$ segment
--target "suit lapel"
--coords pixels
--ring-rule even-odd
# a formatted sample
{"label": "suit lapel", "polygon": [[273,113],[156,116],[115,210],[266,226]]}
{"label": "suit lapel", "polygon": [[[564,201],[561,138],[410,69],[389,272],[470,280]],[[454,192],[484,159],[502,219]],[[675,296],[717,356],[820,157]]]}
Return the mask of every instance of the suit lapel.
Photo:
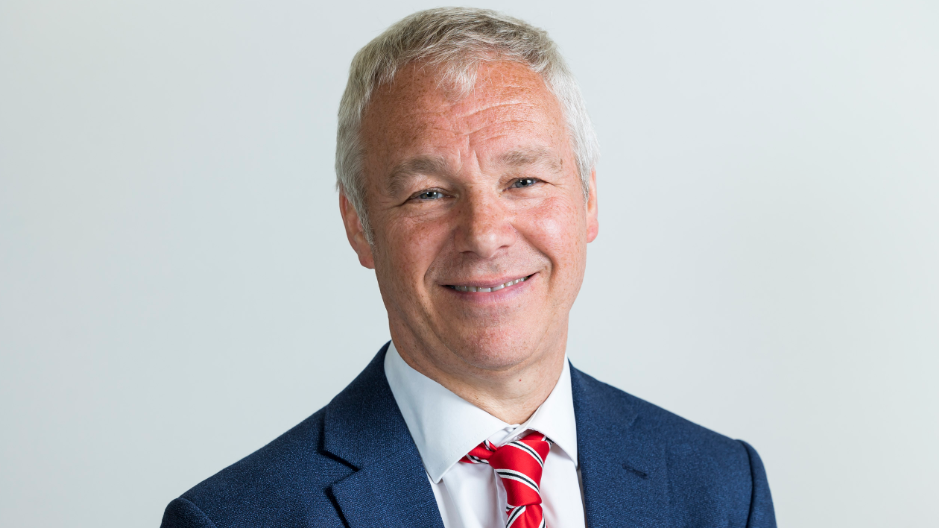
{"label": "suit lapel", "polygon": [[443,528],[442,520],[419,454],[393,396],[384,373],[385,345],[364,371],[327,406],[324,427],[324,449],[353,467],[356,471],[332,486],[330,491],[350,528],[423,526]]}
{"label": "suit lapel", "polygon": [[665,446],[652,440],[651,434],[638,411],[638,403],[634,398],[571,367],[571,372],[578,447],[578,454],[583,486],[587,524],[588,528],[619,527],[661,527],[667,524],[668,497]]}
{"label": "suit lapel", "polygon": [[[443,528],[442,520],[419,454],[398,408],[384,374],[386,345],[359,376],[327,406],[324,427],[324,449],[357,470],[331,486],[330,492],[350,528],[415,526]],[[572,367],[571,372],[580,468],[583,482],[587,526],[591,528],[618,527],[660,527],[666,525],[668,501],[665,447],[655,441],[639,413],[637,401],[629,395],[600,382]]]}

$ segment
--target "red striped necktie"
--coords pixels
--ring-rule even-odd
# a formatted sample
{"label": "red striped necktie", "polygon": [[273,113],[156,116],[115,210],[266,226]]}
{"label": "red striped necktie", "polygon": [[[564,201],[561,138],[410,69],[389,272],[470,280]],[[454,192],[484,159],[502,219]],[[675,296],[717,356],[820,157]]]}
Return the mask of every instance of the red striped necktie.
{"label": "red striped necktie", "polygon": [[545,435],[533,431],[522,437],[497,448],[486,440],[460,460],[464,463],[489,464],[501,479],[507,495],[507,512],[506,528],[546,528],[541,503],[540,485],[544,463],[550,450],[550,442]]}

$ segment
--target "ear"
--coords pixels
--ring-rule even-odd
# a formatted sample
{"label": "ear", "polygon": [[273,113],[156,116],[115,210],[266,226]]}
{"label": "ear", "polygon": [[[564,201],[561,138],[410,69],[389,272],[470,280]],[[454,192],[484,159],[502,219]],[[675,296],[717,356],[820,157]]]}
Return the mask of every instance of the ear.
{"label": "ear", "polygon": [[350,244],[358,256],[360,264],[364,267],[371,269],[375,268],[371,245],[367,241],[362,223],[358,214],[351,202],[341,190],[339,196],[339,200],[340,212],[342,217],[348,240]]}
{"label": "ear", "polygon": [[598,221],[598,204],[597,199],[596,172],[594,168],[591,173],[589,185],[589,189],[586,212],[587,228],[587,242],[589,243],[595,240],[598,235],[599,228]]}

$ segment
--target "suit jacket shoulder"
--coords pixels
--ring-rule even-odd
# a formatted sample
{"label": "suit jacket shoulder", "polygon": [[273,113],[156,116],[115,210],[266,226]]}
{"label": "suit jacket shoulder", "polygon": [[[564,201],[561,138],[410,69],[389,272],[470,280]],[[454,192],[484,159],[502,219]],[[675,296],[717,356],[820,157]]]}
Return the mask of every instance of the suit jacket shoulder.
{"label": "suit jacket shoulder", "polygon": [[444,528],[419,455],[384,376],[383,361],[386,345],[359,376],[325,407],[266,446],[197,485],[169,504],[164,513],[162,526],[204,528],[309,526],[313,527],[424,526]]}
{"label": "suit jacket shoulder", "polygon": [[335,508],[323,491],[324,485],[342,479],[354,471],[340,460],[326,456],[322,452],[324,408],[259,450],[223,470],[186,492],[167,507],[163,520],[163,526],[211,526],[220,528],[230,526],[342,526],[342,522],[335,514]]}
{"label": "suit jacket shoulder", "polygon": [[763,465],[755,450],[746,443],[714,432],[572,368],[572,376],[580,460],[588,516],[613,518],[618,514],[631,515],[639,526],[726,526],[775,527],[773,508]]}

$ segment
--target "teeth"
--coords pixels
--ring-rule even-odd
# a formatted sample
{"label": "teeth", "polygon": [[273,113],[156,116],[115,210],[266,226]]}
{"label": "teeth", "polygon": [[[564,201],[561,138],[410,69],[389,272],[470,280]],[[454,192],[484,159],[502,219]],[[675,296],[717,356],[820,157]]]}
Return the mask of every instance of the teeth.
{"label": "teeth", "polygon": [[526,280],[526,278],[522,277],[490,288],[488,287],[466,286],[452,286],[455,290],[463,292],[490,292],[497,291],[506,287],[515,285]]}

